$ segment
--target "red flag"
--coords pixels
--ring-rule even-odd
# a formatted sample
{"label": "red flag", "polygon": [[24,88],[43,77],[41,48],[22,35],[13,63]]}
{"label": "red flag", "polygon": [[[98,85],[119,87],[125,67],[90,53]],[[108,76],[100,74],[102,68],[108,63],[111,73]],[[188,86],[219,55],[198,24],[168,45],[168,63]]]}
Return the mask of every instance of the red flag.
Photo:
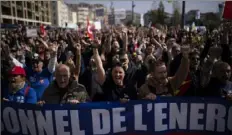
{"label": "red flag", "polygon": [[232,19],[232,1],[226,1],[224,6],[223,17],[225,19]]}
{"label": "red flag", "polygon": [[87,34],[89,38],[93,40],[94,38],[94,36],[91,28],[92,28],[89,22],[89,18],[87,18]]}
{"label": "red flag", "polygon": [[40,28],[41,35],[44,36],[46,34],[45,31],[44,25],[41,25]]}

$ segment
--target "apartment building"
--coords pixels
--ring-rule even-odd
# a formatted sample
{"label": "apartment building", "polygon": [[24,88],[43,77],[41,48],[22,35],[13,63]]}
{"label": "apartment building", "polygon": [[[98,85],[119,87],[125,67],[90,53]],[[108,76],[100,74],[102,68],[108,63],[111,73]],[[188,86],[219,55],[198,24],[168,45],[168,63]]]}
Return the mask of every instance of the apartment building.
{"label": "apartment building", "polygon": [[52,16],[52,25],[60,27],[66,27],[66,26],[69,22],[69,10],[68,6],[64,3],[65,2],[61,0],[59,1],[53,1],[51,2]]}
{"label": "apartment building", "polygon": [[79,5],[78,3],[77,16],[78,23],[85,24],[86,24],[87,16],[91,22],[92,18],[93,20],[93,13],[91,13],[91,5],[83,3],[80,3]]}
{"label": "apartment building", "polygon": [[68,17],[69,23],[73,24],[77,24],[77,13],[75,12],[71,12],[73,11],[69,10],[69,14]]}
{"label": "apartment building", "polygon": [[81,26],[86,26],[87,24],[87,18],[89,18],[90,23],[94,21],[98,21],[105,22],[107,23],[107,19],[108,20],[106,7],[103,6],[105,5],[99,4],[92,4],[84,3],[80,3],[78,4],[68,4],[69,7],[72,11],[77,13],[77,23],[83,25]]}
{"label": "apartment building", "polygon": [[42,24],[49,25],[51,25],[51,11],[50,6],[51,2],[49,1],[1,1],[1,23],[4,24],[16,24],[16,23],[25,25],[29,25],[38,26]]}

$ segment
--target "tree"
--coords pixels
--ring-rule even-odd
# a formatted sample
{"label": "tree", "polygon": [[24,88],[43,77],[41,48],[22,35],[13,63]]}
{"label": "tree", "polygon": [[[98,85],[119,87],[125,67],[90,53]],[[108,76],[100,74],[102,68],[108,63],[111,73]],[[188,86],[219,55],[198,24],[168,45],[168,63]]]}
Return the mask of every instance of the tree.
{"label": "tree", "polygon": [[157,12],[157,23],[164,24],[165,22],[165,18],[166,20],[167,16],[165,12],[163,3],[164,2],[160,1],[159,6]]}
{"label": "tree", "polygon": [[160,7],[156,10],[151,10],[147,12],[144,16],[144,19],[146,22],[147,25],[149,22],[152,22],[152,24],[166,24],[166,22],[165,22],[168,17],[167,14],[164,9],[164,5],[163,5],[162,1],[160,1],[159,6]]}
{"label": "tree", "polygon": [[209,13],[205,13],[203,19],[202,18],[203,22],[203,26],[204,24],[209,30],[213,30],[213,29],[218,27],[220,23],[220,18],[218,14],[211,12],[207,12]]}
{"label": "tree", "polygon": [[144,20],[146,25],[148,25],[151,21],[154,25],[157,21],[157,11],[155,10],[152,10],[148,11],[148,12],[144,14]]}
{"label": "tree", "polygon": [[174,9],[173,16],[171,20],[173,21],[171,21],[173,26],[176,26],[181,23],[181,15],[178,9]]}

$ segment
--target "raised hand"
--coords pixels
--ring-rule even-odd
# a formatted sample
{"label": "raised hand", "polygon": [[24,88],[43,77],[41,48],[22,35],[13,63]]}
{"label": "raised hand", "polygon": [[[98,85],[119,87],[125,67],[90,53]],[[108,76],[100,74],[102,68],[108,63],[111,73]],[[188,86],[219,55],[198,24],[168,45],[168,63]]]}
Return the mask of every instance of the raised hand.
{"label": "raised hand", "polygon": [[78,43],[77,42],[75,46],[76,48],[77,55],[80,55],[81,53],[81,45]]}
{"label": "raised hand", "polygon": [[45,104],[45,101],[39,101],[38,100],[37,105],[42,106]]}
{"label": "raised hand", "polygon": [[188,57],[190,50],[190,46],[188,45],[183,45],[182,47],[181,45],[181,50],[183,57],[188,58]]}
{"label": "raised hand", "polygon": [[124,98],[120,98],[120,103],[125,103],[129,102],[129,99]]}
{"label": "raised hand", "polygon": [[99,48],[97,47],[101,46],[101,40],[95,39],[94,40],[92,46],[95,48]]}
{"label": "raised hand", "polygon": [[3,98],[3,101],[8,102],[9,102],[9,99]]}
{"label": "raised hand", "polygon": [[125,26],[123,29],[122,27],[122,33],[124,33],[124,34],[128,32],[128,30]]}
{"label": "raised hand", "polygon": [[49,49],[52,53],[56,53],[58,50],[59,45],[57,43],[53,43],[50,47]]}

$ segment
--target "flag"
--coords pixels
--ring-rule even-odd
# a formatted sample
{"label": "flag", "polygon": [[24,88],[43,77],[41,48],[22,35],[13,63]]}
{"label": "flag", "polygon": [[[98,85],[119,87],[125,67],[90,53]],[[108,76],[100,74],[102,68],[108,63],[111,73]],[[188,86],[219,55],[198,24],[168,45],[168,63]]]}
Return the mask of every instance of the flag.
{"label": "flag", "polygon": [[232,1],[226,1],[224,6],[223,17],[225,19],[230,19],[231,21],[232,17]]}
{"label": "flag", "polygon": [[177,96],[183,96],[187,91],[189,89],[191,85],[191,78],[189,73],[185,81],[183,82],[178,90],[176,90],[174,94]]}
{"label": "flag", "polygon": [[89,18],[87,16],[87,34],[89,38],[93,40],[94,38],[93,32],[92,31],[92,27],[89,22]]}
{"label": "flag", "polygon": [[44,25],[41,25],[40,27],[40,31],[42,36],[45,36],[46,34],[45,30]]}

